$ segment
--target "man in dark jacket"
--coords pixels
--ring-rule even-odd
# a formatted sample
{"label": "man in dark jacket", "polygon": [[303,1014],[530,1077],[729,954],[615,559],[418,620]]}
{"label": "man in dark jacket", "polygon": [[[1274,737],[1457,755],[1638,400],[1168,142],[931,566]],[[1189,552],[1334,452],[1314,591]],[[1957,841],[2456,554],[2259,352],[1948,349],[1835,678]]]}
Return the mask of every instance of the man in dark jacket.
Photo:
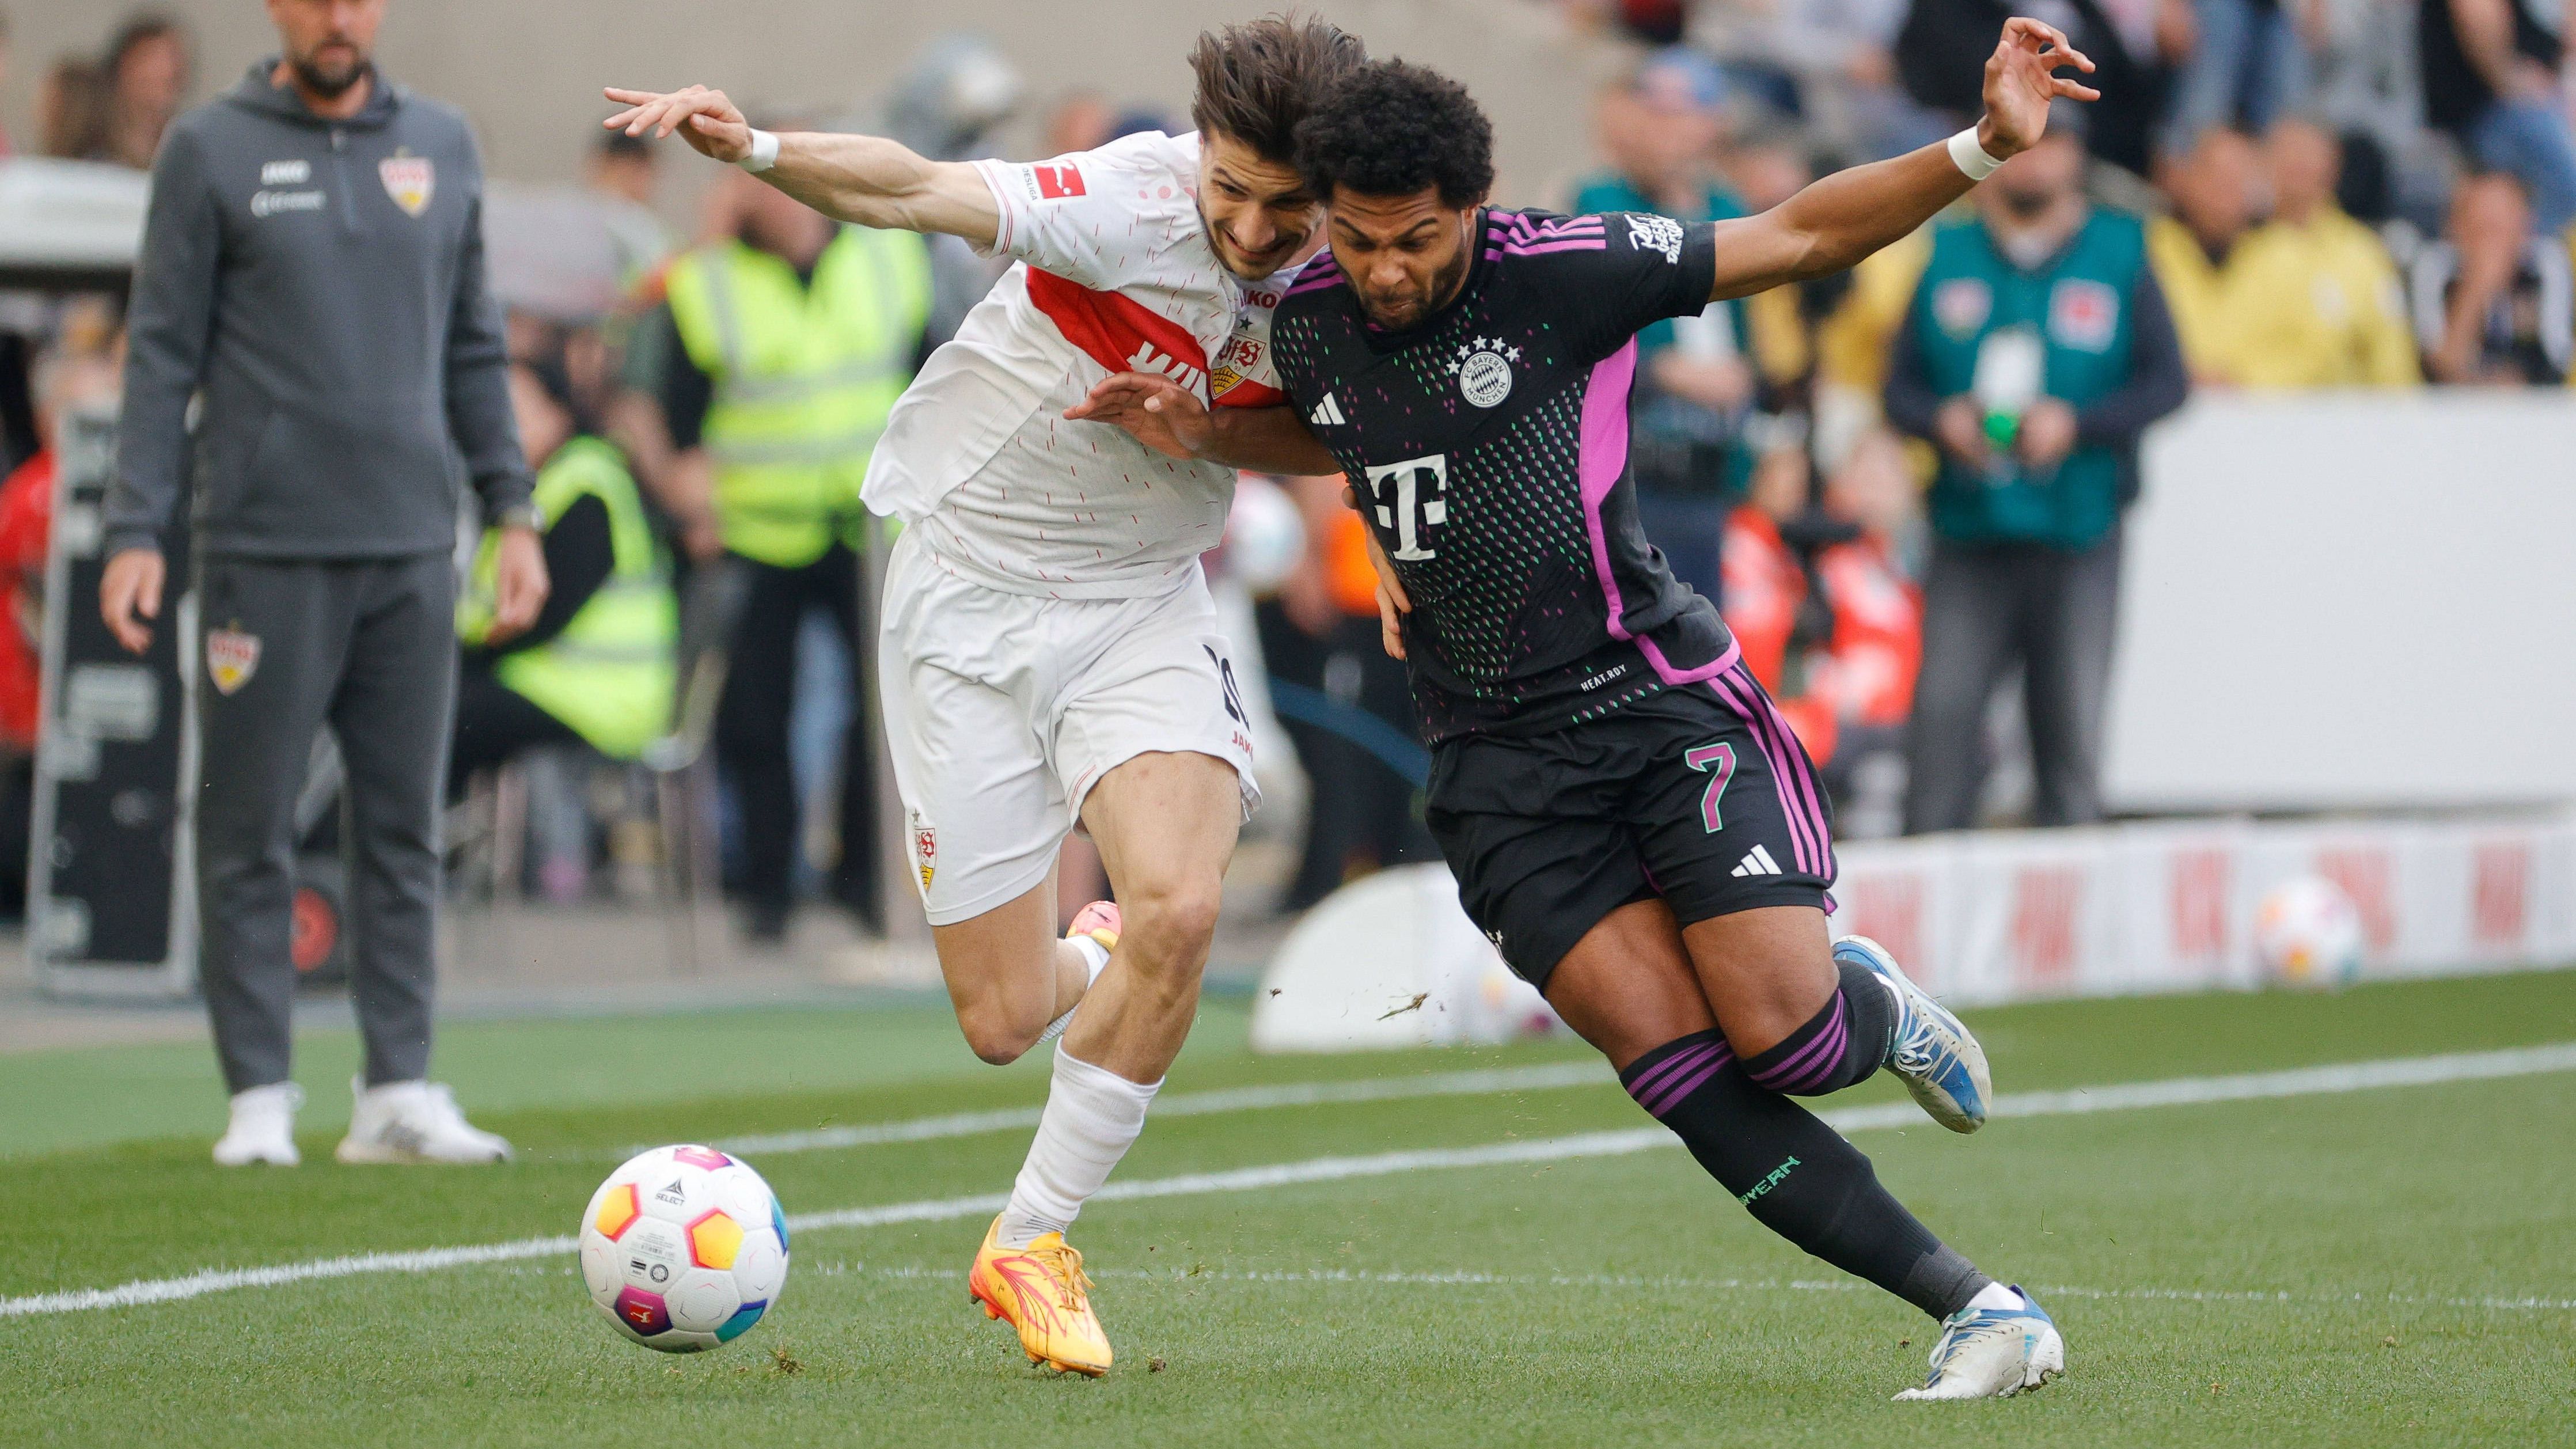
{"label": "man in dark jacket", "polygon": [[2137,492],[2137,449],[2145,427],[2182,405],[2188,382],[2173,324],[2147,258],[2138,218],[2093,207],[2084,195],[2085,151],[2072,126],[2051,122],[2044,140],[2009,161],[1977,195],[1979,218],[1938,228],[1929,264],[1895,341],[1885,403],[1891,423],[1935,443],[1942,456],[1929,501],[1935,546],[1925,585],[1923,658],[1909,735],[1908,833],[1972,825],[1984,775],[1982,727],[1988,700],[2014,664],[2022,668],[2040,824],[2081,824],[2100,818],[2100,752],[2121,556],[2120,516]]}
{"label": "man in dark jacket", "polygon": [[[140,653],[165,597],[164,537],[185,477],[193,477],[201,694],[196,842],[203,984],[233,1113],[217,1162],[293,1165],[289,942],[294,805],[318,728],[330,724],[345,760],[355,856],[350,887],[354,998],[366,1055],[342,1162],[500,1161],[509,1145],[467,1124],[444,1087],[428,1082],[442,766],[453,707],[457,472],[469,477],[487,518],[502,528],[495,614],[499,633],[525,628],[547,593],[527,470],[510,416],[501,318],[484,282],[479,159],[461,114],[387,82],[368,60],[386,0],[270,0],[284,52],[172,127],[158,156],[134,296],[117,480],[106,504],[102,612],[122,643]],[[192,395],[203,399],[193,440],[185,420]]]}

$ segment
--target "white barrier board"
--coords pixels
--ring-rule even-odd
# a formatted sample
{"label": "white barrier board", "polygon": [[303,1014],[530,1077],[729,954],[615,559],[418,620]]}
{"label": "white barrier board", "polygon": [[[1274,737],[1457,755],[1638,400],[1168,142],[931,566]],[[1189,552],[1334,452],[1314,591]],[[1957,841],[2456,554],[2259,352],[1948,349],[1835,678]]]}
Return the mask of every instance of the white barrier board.
{"label": "white barrier board", "polygon": [[2121,811],[2472,808],[2576,800],[2576,582],[2576,392],[2536,390],[2278,395],[2207,394],[2150,435],[2142,460],[2145,493],[2129,518],[2106,765],[2107,798]]}
{"label": "white barrier board", "polygon": [[[2084,830],[1969,833],[1842,847],[1833,930],[1874,936],[1942,999],[1964,1005],[2251,986],[2263,979],[2252,945],[2255,911],[2266,892],[2300,875],[2324,875],[2353,898],[2365,931],[2364,979],[2466,974],[2576,960],[2576,815],[2548,814],[2433,821],[2394,819],[2272,824],[2233,819],[2156,822]],[[1251,1043],[1261,1051],[1351,1050],[1504,1039],[1551,1021],[1535,992],[1511,977],[1460,908],[1446,866],[1425,864],[1383,872],[1339,891],[1303,919],[1270,964],[1255,998]]]}

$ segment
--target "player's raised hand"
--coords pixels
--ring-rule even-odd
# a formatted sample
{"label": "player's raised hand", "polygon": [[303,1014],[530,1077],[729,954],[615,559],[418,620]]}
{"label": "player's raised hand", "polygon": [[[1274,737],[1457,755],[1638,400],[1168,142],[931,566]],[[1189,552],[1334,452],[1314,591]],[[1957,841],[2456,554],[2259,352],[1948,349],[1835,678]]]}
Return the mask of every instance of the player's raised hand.
{"label": "player's raised hand", "polygon": [[1065,411],[1067,420],[1104,422],[1124,429],[1150,448],[1176,458],[1191,460],[1201,458],[1213,435],[1213,419],[1195,393],[1160,374],[1126,372],[1102,379],[1084,400]]}
{"label": "player's raised hand", "polygon": [[603,120],[603,129],[622,130],[629,136],[642,136],[649,130],[657,139],[677,132],[692,148],[713,159],[728,163],[739,162],[751,153],[751,128],[745,116],[722,91],[693,84],[679,91],[664,93],[604,87],[605,98],[627,108]]}
{"label": "player's raised hand", "polygon": [[2070,66],[2088,74],[2097,68],[2089,58],[2072,47],[2066,35],[2055,27],[2024,16],[2008,19],[1995,52],[1986,65],[1983,87],[1984,114],[1979,126],[1979,143],[1992,157],[2005,158],[2031,147],[2045,131],[2048,107],[2055,99],[2098,100],[2101,92],[2070,77],[2056,76],[2055,71]]}

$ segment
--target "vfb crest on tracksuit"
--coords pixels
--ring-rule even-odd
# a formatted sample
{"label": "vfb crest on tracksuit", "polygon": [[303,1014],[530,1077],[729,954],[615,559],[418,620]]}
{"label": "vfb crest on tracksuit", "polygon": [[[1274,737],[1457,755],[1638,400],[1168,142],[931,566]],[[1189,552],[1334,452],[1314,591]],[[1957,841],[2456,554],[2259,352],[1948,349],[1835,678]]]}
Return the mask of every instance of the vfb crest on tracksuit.
{"label": "vfb crest on tracksuit", "polygon": [[380,178],[389,196],[408,216],[420,217],[428,206],[435,190],[435,170],[431,158],[400,153],[380,161],[379,167]]}

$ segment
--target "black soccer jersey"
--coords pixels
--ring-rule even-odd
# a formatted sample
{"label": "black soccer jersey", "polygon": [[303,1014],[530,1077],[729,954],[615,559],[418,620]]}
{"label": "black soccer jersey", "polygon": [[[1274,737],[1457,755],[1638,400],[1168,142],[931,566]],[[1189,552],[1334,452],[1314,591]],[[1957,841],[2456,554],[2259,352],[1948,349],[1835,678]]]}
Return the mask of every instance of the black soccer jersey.
{"label": "black soccer jersey", "polygon": [[1416,705],[1431,740],[1478,731],[1534,733],[1596,716],[1672,685],[1716,676],[1736,657],[1732,639],[1711,603],[1677,582],[1638,524],[1628,464],[1629,404],[1639,327],[1705,308],[1714,279],[1714,228],[1629,213],[1569,217],[1489,209],[1462,294],[1436,317],[1400,334],[1373,327],[1328,252],[1308,264],[1274,315],[1276,366],[1295,405],[1358,488],[1362,510],[1414,604],[1403,630]]}

